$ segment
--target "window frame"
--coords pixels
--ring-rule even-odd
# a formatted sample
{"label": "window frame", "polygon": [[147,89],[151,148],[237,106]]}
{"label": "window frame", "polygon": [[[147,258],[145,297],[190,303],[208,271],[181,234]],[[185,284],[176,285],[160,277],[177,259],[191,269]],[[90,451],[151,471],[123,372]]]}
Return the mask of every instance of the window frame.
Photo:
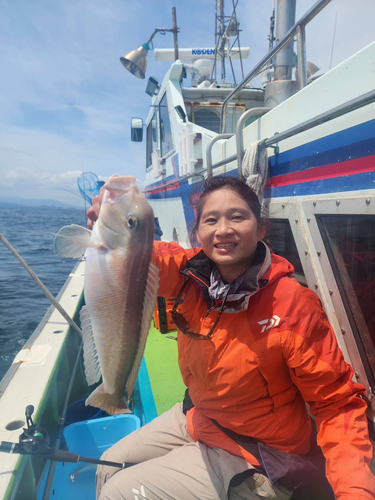
{"label": "window frame", "polygon": [[[360,317],[356,320],[356,315],[351,306],[349,300],[350,291],[346,287],[330,241],[330,236],[327,227],[324,223],[324,217],[328,216],[340,218],[349,217],[375,217],[375,215],[369,214],[316,214],[317,225],[318,225],[328,258],[330,262],[337,286],[354,336],[356,341],[359,352],[363,361],[368,378],[370,382],[371,386],[375,388],[375,366],[371,368],[367,352],[374,357],[375,346],[370,339],[366,339],[368,331],[367,325],[363,316],[359,303],[358,304],[360,311]],[[364,332],[361,334],[359,330],[360,326],[359,323],[364,322],[363,328]],[[354,300],[358,302],[357,296],[353,288],[355,298]],[[350,285],[353,286],[351,280],[349,275]]]}
{"label": "window frame", "polygon": [[[313,290],[321,300],[329,321],[333,328],[337,341],[346,361],[350,363],[356,373],[356,380],[366,387],[366,396],[370,398],[375,388],[370,382],[365,367],[365,362],[362,358],[345,309],[322,238],[315,215],[319,214],[326,215],[341,213],[346,215],[370,213],[375,215],[375,195],[357,194],[351,196],[346,193],[333,194],[305,197],[293,197],[295,198],[265,200],[266,211],[270,215],[266,218],[289,219],[290,224],[306,279],[309,288]],[[372,418],[375,422],[375,413]]]}
{"label": "window frame", "polygon": [[318,261],[327,286],[329,295],[340,326],[340,333],[344,340],[351,364],[355,372],[355,379],[366,387],[366,394],[369,398],[375,392],[375,383],[373,379],[372,371],[368,366],[368,360],[356,338],[356,332],[350,317],[353,313],[345,302],[346,297],[334,272],[335,264],[325,245],[319,223],[319,216],[326,215],[332,216],[339,215],[353,216],[358,215],[375,215],[375,194],[355,192],[356,193],[338,193],[334,195],[325,195],[320,198],[313,197],[305,199],[302,205],[315,246],[315,251],[318,257]]}
{"label": "window frame", "polygon": [[[175,150],[174,143],[172,123],[171,117],[168,104],[168,94],[166,89],[158,104],[159,122],[158,127],[159,125],[159,143],[161,159],[162,158],[164,159],[170,156],[174,151]],[[162,131],[161,129],[162,125],[161,108],[161,104],[164,98],[166,98],[167,106],[168,119],[169,121],[171,137],[171,147],[168,151],[163,154],[162,153],[162,143],[163,145],[162,136]]]}
{"label": "window frame", "polygon": [[[152,169],[152,160],[150,165],[147,165],[148,157],[148,127],[152,126],[152,122],[155,117],[156,117],[156,127],[159,135],[159,132],[160,133],[158,121],[159,119],[158,115],[159,111],[158,106],[153,106],[154,111],[149,122],[146,125],[146,172],[150,172]],[[156,145],[156,149],[158,149],[160,141],[158,140],[160,139],[158,134]],[[150,155],[151,157],[152,153],[156,150],[153,150]]]}

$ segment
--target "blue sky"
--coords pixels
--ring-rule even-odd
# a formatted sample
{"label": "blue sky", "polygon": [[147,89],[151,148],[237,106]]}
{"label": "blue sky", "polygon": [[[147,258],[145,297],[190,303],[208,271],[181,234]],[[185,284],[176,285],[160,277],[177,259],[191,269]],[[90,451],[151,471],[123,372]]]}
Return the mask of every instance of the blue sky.
{"label": "blue sky", "polygon": [[[214,45],[214,0],[173,0],[136,2],[127,0],[0,0],[1,15],[0,30],[1,75],[0,82],[0,198],[11,197],[54,199],[82,206],[75,182],[82,171],[92,171],[104,179],[114,173],[131,174],[144,181],[145,145],[130,142],[130,120],[132,116],[147,117],[150,101],[144,91],[148,80],[137,80],[120,65],[119,57],[147,40],[155,27],[172,27],[171,8],[176,5],[180,47],[209,47]],[[309,26],[307,32],[307,57],[324,71],[329,69],[334,22],[337,11],[337,24],[333,58],[334,66],[374,40],[375,0],[334,0]],[[250,46],[250,56],[245,62],[245,73],[249,71],[268,50],[267,36],[273,0],[239,0],[238,15],[242,30],[241,46]],[[161,80],[170,63],[154,62],[154,54],[149,52],[147,76],[154,76]],[[173,35],[154,37],[155,48],[173,47]],[[297,19],[314,4],[314,0],[297,0]]]}

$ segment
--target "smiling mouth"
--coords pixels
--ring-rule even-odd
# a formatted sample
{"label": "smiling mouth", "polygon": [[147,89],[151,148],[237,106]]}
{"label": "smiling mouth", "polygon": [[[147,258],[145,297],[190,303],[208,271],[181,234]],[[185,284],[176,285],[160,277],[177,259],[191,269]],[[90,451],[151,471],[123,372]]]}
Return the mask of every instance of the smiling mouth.
{"label": "smiling mouth", "polygon": [[216,244],[215,247],[216,248],[222,249],[233,248],[237,246],[237,243],[228,243],[224,244]]}

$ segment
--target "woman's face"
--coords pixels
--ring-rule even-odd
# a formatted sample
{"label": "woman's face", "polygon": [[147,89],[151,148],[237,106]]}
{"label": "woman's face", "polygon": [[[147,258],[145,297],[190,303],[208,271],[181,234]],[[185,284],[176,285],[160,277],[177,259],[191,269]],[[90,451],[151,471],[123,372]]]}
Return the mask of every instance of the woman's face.
{"label": "woman's face", "polygon": [[231,281],[245,272],[251,263],[258,243],[265,236],[265,228],[259,228],[255,216],[244,199],[231,189],[223,188],[208,195],[204,203],[197,234],[198,240],[204,252],[217,266],[224,280]]}

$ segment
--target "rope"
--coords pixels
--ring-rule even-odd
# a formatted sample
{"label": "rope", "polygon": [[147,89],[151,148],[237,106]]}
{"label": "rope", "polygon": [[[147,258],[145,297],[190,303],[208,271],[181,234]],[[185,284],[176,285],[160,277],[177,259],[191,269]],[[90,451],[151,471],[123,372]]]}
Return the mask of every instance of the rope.
{"label": "rope", "polygon": [[268,159],[267,148],[260,147],[261,140],[251,144],[247,149],[244,156],[242,166],[242,172],[248,186],[250,186],[256,194],[262,206],[263,203],[263,191],[268,175]]}

